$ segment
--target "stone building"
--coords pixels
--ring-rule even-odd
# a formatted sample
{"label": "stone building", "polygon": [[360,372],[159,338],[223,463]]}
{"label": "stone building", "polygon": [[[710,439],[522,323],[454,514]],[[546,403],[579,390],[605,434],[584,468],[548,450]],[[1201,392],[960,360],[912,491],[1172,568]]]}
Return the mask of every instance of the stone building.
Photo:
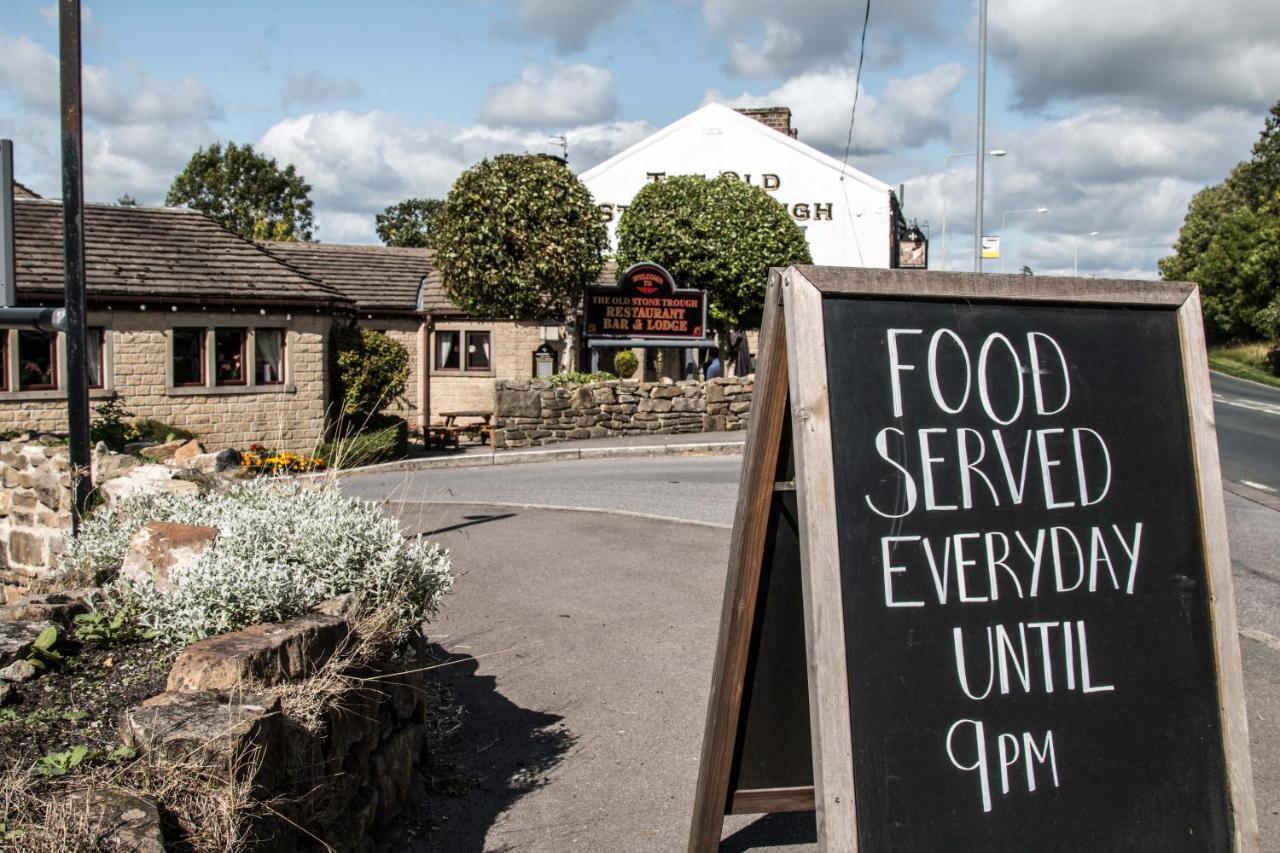
{"label": "stone building", "polygon": [[[190,430],[211,446],[243,446],[256,442],[300,450],[312,449],[323,439],[329,401],[328,340],[334,322],[350,322],[356,306],[345,295],[283,263],[258,245],[235,236],[201,213],[180,209],[91,204],[85,206],[85,247],[89,334],[88,343],[91,406],[115,394],[133,414]],[[66,431],[66,348],[63,334],[24,329],[0,330],[0,430]],[[61,202],[18,196],[14,201],[17,292],[22,306],[58,306],[64,302]]]}

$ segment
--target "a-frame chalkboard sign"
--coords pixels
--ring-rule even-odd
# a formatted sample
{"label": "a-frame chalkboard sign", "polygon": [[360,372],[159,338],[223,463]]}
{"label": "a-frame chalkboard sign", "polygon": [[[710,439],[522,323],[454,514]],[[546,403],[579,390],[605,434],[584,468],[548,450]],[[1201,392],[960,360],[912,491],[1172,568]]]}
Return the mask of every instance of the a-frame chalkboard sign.
{"label": "a-frame chalkboard sign", "polygon": [[1188,284],[809,267],[771,272],[689,847],[695,853],[717,850],[726,814],[816,810],[819,848],[825,851],[1257,851],[1258,842],[1224,508],[1198,292]]}

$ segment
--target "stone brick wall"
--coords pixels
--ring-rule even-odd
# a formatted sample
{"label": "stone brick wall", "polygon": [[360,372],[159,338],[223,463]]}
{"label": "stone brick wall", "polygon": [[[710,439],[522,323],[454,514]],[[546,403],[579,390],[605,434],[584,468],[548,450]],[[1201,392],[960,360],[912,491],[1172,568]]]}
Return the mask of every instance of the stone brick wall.
{"label": "stone brick wall", "polygon": [[48,573],[64,549],[70,530],[70,513],[72,502],[69,452],[66,446],[45,446],[15,442],[0,442],[0,564],[1,603],[12,600],[33,580]]}
{"label": "stone brick wall", "polygon": [[613,436],[707,432],[744,429],[749,419],[754,377],[656,383],[621,380],[571,387],[556,387],[545,381],[496,381],[494,444],[498,448],[537,446],[569,440]]}
{"label": "stone brick wall", "polygon": [[[332,317],[318,313],[166,311],[158,304],[153,311],[126,310],[90,311],[88,325],[106,328],[106,388],[92,392],[93,406],[114,392],[120,395],[126,408],[138,417],[151,418],[194,432],[208,448],[243,447],[256,442],[291,450],[311,450],[322,440],[328,403],[328,362],[326,354]],[[286,328],[286,386],[171,388],[168,339],[174,327]],[[4,391],[0,393],[0,430],[66,432],[65,394],[60,391]],[[59,345],[60,376],[65,377],[65,346]]]}
{"label": "stone brick wall", "polygon": [[[435,330],[488,331],[492,334],[491,370],[484,372],[463,371],[443,372],[436,370],[433,363],[431,372],[430,403],[433,420],[439,420],[438,413],[448,411],[493,410],[495,403],[495,381],[527,379],[532,375],[532,354],[542,344],[541,329],[539,323],[529,322],[437,321],[434,326]],[[434,330],[430,339],[433,352],[435,345]]]}

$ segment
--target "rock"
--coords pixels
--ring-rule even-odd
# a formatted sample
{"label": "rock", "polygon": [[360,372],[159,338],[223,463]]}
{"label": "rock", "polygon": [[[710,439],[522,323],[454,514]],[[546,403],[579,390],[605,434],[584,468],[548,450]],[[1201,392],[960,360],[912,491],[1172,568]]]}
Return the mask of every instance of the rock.
{"label": "rock", "polygon": [[139,454],[143,449],[156,446],[157,442],[153,440],[140,440],[142,441],[129,442],[124,445],[123,451],[127,454]]}
{"label": "rock", "polygon": [[162,522],[147,522],[132,536],[119,574],[120,578],[135,581],[149,580],[162,591],[172,587],[168,579],[171,573],[189,567],[196,558],[216,542],[219,534],[218,528]]}
{"label": "rock", "polygon": [[193,439],[183,444],[175,450],[172,456],[172,462],[181,467],[190,467],[185,464],[190,460],[205,453],[204,449],[200,443]]}
{"label": "rock", "polygon": [[25,595],[11,603],[0,606],[0,622],[52,622],[69,629],[74,623],[74,617],[89,610],[86,600],[89,595],[97,591],[94,587],[61,593],[51,593],[35,595]]}
{"label": "rock", "polygon": [[91,460],[91,470],[93,482],[99,484],[121,476],[142,463],[133,455],[113,452],[108,449],[105,444],[100,442],[95,448]]}
{"label": "rock", "polygon": [[8,682],[0,682],[0,706],[6,705],[13,694],[13,688]]}
{"label": "rock", "polygon": [[[180,467],[202,473],[211,474],[235,469],[240,467],[240,453],[232,448],[228,448],[214,453],[203,453],[183,459],[179,462]],[[175,455],[175,460],[179,459]]]}
{"label": "rock", "polygon": [[251,679],[268,685],[312,675],[350,636],[350,625],[341,618],[317,614],[298,617],[283,622],[255,625],[240,631],[209,638],[186,647],[179,655],[171,669],[167,685],[168,691],[228,691],[241,687]]}
{"label": "rock", "polygon": [[198,494],[200,489],[198,484],[175,479],[176,470],[168,466],[151,464],[139,466],[130,470],[125,475],[103,482],[99,489],[108,507],[114,506],[116,502],[137,494],[151,493]]}
{"label": "rock", "polygon": [[129,853],[164,853],[165,847],[157,805],[149,799],[136,796],[114,788],[99,788],[69,793],[60,799],[76,814],[86,814],[94,830],[93,835],[105,849],[125,851]]}
{"label": "rock", "polygon": [[233,778],[267,784],[283,763],[278,760],[278,745],[284,743],[283,724],[279,699],[255,694],[241,694],[228,698],[214,692],[186,693],[167,692],[151,698],[125,712],[120,721],[121,735],[125,743],[152,758],[182,764],[196,764],[222,779]]}
{"label": "rock", "polygon": [[17,622],[0,622],[0,665],[6,665],[18,660],[26,658],[39,634],[51,625],[47,622],[21,621]]}
{"label": "rock", "polygon": [[509,417],[521,417],[538,418],[541,414],[539,391],[527,391],[514,389],[500,388],[496,392],[496,410]]}
{"label": "rock", "polygon": [[354,593],[346,593],[320,602],[311,608],[312,612],[338,618],[347,618],[352,614],[358,605],[358,601]]}
{"label": "rock", "polygon": [[181,447],[188,443],[180,439],[175,440],[142,448],[139,452],[141,456],[152,461],[161,461],[172,458]]}
{"label": "rock", "polygon": [[37,668],[27,660],[19,659],[0,669],[0,681],[21,683],[34,678],[38,673]]}

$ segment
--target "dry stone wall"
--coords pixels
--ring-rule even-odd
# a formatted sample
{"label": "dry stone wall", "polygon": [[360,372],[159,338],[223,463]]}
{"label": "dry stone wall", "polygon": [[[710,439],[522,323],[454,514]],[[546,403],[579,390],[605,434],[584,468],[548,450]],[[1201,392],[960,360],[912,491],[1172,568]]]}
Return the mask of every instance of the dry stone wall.
{"label": "dry stone wall", "polygon": [[578,439],[634,435],[710,432],[745,429],[750,416],[754,377],[748,377],[662,383],[616,380],[571,387],[557,387],[546,381],[496,381],[494,447],[499,448],[528,447]]}
{"label": "dry stone wall", "polygon": [[0,443],[0,556],[3,563],[4,601],[10,600],[33,580],[48,573],[64,549],[71,525],[70,514],[72,502],[69,450],[64,446],[10,441]]}

